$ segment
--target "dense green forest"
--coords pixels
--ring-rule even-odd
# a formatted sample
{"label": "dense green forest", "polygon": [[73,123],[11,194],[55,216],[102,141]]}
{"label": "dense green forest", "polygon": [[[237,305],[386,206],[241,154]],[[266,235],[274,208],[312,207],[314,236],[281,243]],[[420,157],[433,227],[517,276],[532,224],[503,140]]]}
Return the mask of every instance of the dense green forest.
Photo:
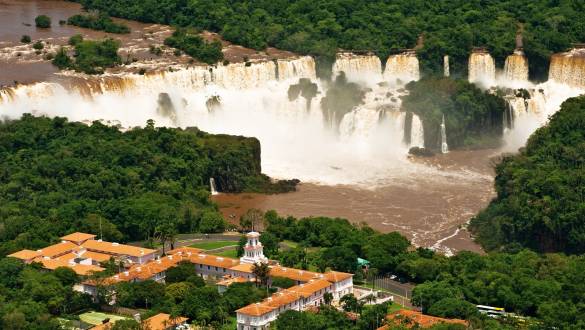
{"label": "dense green forest", "polygon": [[115,23],[108,15],[101,13],[93,13],[91,14],[83,14],[74,15],[68,18],[67,23],[68,24],[86,28],[113,33],[122,34],[129,33],[130,31],[129,27],[124,24],[119,23]]}
{"label": "dense green forest", "polygon": [[61,236],[72,231],[98,232],[100,218],[106,240],[131,240],[152,239],[155,233],[163,237],[182,232],[212,232],[223,231],[225,224],[221,215],[209,200],[209,178],[214,177],[218,191],[233,192],[249,191],[268,192],[293,190],[295,182],[284,181],[274,184],[260,170],[260,145],[257,139],[222,135],[211,135],[194,128],[185,129],[156,128],[151,120],[143,129],[135,128],[126,132],[94,122],[91,126],[68,122],[63,118],[48,119],[24,115],[21,120],[9,121],[0,124],[0,256],[24,248],[37,249],[53,243]]}
{"label": "dense green forest", "polygon": [[574,254],[585,254],[585,96],[566,100],[558,111],[551,117],[548,125],[537,130],[529,139],[525,147],[519,154],[506,157],[496,168],[497,175],[495,182],[497,196],[488,207],[472,220],[471,228],[478,236],[478,240],[487,250],[495,250],[499,248],[514,249],[521,247],[528,247],[540,252],[564,252]]}
{"label": "dense green forest", "polygon": [[190,33],[182,29],[179,29],[173,32],[172,36],[165,39],[165,45],[179,49],[183,51],[187,54],[207,64],[213,64],[217,63],[223,59],[222,46],[219,41],[208,42],[198,35]]}
{"label": "dense green forest", "polygon": [[452,58],[451,73],[464,74],[467,69],[467,59],[472,46],[486,46],[500,65],[514,49],[516,32],[522,30],[525,51],[529,59],[530,71],[534,78],[546,78],[550,54],[568,49],[572,42],[585,42],[585,3],[581,1],[559,0],[501,0],[495,1],[441,0],[437,1],[415,0],[374,1],[342,0],[311,1],[307,0],[260,0],[250,1],[203,0],[76,0],[87,8],[101,10],[111,15],[140,21],[161,23],[208,30],[221,33],[226,40],[259,50],[269,45],[284,49],[331,59],[338,48],[353,50],[374,50],[382,59],[398,49],[415,47],[419,36],[424,35],[424,46],[418,52],[424,73],[442,73],[443,54]]}
{"label": "dense green forest", "polygon": [[[448,78],[437,78],[429,77],[405,85],[410,94],[403,97],[402,110],[416,114],[421,118],[424,129],[425,147],[432,150],[441,150],[441,143],[440,126],[444,114],[448,144],[450,148],[497,146],[500,142],[503,131],[503,115],[506,108],[505,100],[501,97],[480,89],[467,81]],[[405,130],[408,134],[411,130]]]}
{"label": "dense green forest", "polygon": [[[374,275],[395,274],[402,280],[418,283],[413,293],[413,303],[421,307],[425,313],[443,317],[456,317],[471,320],[475,328],[494,329],[511,329],[517,327],[513,319],[501,324],[490,322],[479,315],[474,305],[479,304],[503,307],[509,312],[532,317],[539,328],[583,329],[585,323],[585,256],[568,256],[561,254],[540,254],[526,249],[512,253],[491,253],[483,256],[472,252],[462,252],[451,258],[424,248],[414,249],[406,238],[397,233],[382,234],[364,225],[350,224],[347,220],[321,217],[297,219],[290,217],[281,217],[271,210],[264,215],[265,230],[260,239],[264,246],[266,255],[286,266],[321,271],[329,268],[355,273],[354,282],[368,281]],[[356,264],[357,256],[371,261],[370,273],[364,273]],[[327,321],[315,316],[306,316],[312,324],[322,324]],[[282,241],[292,241],[299,244],[290,249],[282,249]],[[357,312],[362,311],[363,306],[352,307]]]}
{"label": "dense green forest", "polygon": [[118,50],[120,46],[120,42],[116,40],[109,38],[102,40],[83,40],[82,35],[76,35],[70,38],[70,44],[75,47],[73,56],[69,56],[67,50],[62,47],[53,58],[52,63],[60,69],[69,69],[90,74],[98,74],[103,73],[106,68],[112,67],[122,63],[120,56],[118,54]]}

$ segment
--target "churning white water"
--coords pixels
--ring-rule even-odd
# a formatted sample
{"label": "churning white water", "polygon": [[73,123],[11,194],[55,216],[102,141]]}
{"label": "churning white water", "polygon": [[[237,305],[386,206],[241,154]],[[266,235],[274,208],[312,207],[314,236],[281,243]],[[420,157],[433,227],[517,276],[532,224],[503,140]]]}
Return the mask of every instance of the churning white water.
{"label": "churning white water", "polygon": [[[327,184],[355,184],[370,187],[389,182],[409,184],[409,179],[434,169],[410,162],[407,158],[408,149],[413,146],[424,147],[424,132],[421,119],[414,114],[410,126],[410,139],[404,139],[406,115],[400,111],[401,80],[418,79],[418,60],[411,54],[391,57],[388,61],[391,65],[382,75],[380,60],[374,56],[350,56],[346,54],[339,57],[334,66],[336,73],[347,69],[349,81],[365,81],[371,90],[366,94],[364,103],[343,116],[337,129],[329,129],[323,118],[320,103],[328,88],[315,79],[315,63],[310,57],[212,67],[194,67],[147,75],[127,74],[96,78],[78,77],[70,87],[53,82],[46,82],[0,90],[0,117],[16,118],[30,112],[39,115],[64,116],[73,121],[87,121],[100,120],[127,128],[144,125],[148,119],[154,119],[157,125],[185,127],[194,126],[209,132],[257,137],[261,143],[263,172],[277,178],[297,178],[303,181]],[[549,115],[555,112],[566,98],[581,94],[581,90],[554,81],[529,88],[531,98],[515,97],[509,98],[515,125],[505,133],[506,148],[511,151],[517,150],[535,129],[545,123]],[[289,85],[299,83],[299,78],[307,78],[317,84],[318,94],[309,102],[301,96],[293,100],[288,99]],[[472,67],[475,77],[493,79],[490,54],[475,55]],[[160,111],[160,99],[165,100],[165,109],[175,112],[169,116]],[[447,151],[444,121],[442,127],[443,151]],[[556,74],[555,81],[562,81],[562,74]]]}
{"label": "churning white water", "polygon": [[[207,132],[257,137],[261,143],[263,172],[275,178],[297,178],[303,181],[327,184],[362,184],[370,187],[383,180],[406,180],[416,172],[416,166],[407,160],[408,146],[404,142],[404,113],[400,112],[398,93],[393,88],[377,86],[365,96],[365,104],[354,109],[342,118],[338,134],[324,123],[320,102],[327,88],[315,79],[314,61],[307,57],[289,61],[267,61],[250,65],[234,64],[214,68],[198,67],[148,75],[127,74],[97,78],[77,78],[82,85],[72,88],[52,82],[23,85],[4,91],[0,103],[0,115],[18,119],[23,113],[31,112],[37,115],[64,116],[70,120],[87,122],[100,120],[126,128],[144,125],[148,119],[154,119],[158,126],[198,127]],[[309,103],[301,96],[294,100],[288,98],[289,85],[298,83],[299,78],[308,78],[317,83],[319,92]],[[417,116],[413,121],[411,145],[424,146],[422,126]],[[160,107],[160,99],[165,99],[166,109],[175,112],[170,116],[163,116]],[[372,74],[370,59],[365,62],[368,74]],[[381,67],[377,75],[382,76]]]}

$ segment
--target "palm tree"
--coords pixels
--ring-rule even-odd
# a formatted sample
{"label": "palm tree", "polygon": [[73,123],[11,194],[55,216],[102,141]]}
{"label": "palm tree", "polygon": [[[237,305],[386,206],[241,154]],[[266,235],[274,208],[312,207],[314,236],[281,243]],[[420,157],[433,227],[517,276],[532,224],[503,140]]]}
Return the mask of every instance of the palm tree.
{"label": "palm tree", "polygon": [[270,270],[268,263],[255,263],[252,268],[252,272],[255,276],[257,284],[259,280],[260,284],[266,286],[268,282]]}

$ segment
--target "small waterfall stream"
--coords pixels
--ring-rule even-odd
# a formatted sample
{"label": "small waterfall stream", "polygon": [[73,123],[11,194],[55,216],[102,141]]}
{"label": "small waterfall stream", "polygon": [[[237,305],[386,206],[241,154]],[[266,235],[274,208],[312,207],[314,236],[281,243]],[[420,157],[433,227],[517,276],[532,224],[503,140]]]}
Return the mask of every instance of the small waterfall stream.
{"label": "small waterfall stream", "polygon": [[441,151],[443,154],[448,153],[448,148],[447,139],[445,122],[445,118],[444,114],[443,114],[441,126]]}
{"label": "small waterfall stream", "polygon": [[216,186],[214,178],[210,178],[209,180],[211,195],[218,195],[219,193],[216,188]]}

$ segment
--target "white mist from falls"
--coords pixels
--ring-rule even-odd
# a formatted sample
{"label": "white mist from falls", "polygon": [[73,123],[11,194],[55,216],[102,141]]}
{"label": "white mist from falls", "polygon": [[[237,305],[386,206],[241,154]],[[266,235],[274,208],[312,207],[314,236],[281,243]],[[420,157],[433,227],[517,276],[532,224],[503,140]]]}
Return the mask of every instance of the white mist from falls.
{"label": "white mist from falls", "polygon": [[[67,72],[56,82],[47,82],[2,89],[0,104],[0,117],[18,118],[24,113],[66,117],[71,121],[90,122],[96,120],[126,128],[145,125],[147,119],[154,119],[158,126],[198,127],[207,132],[257,137],[261,143],[263,172],[275,178],[297,178],[303,181],[327,184],[355,184],[370,188],[388,181],[401,183],[422,170],[407,160],[408,145],[404,144],[404,114],[400,112],[399,92],[381,84],[382,70],[371,58],[364,62],[366,74],[378,76],[371,91],[366,94],[366,103],[341,118],[340,134],[325,128],[320,102],[326,91],[326,86],[315,80],[315,63],[311,57],[301,57],[296,59],[211,66],[195,66],[142,75],[126,73],[90,77]],[[289,85],[299,83],[299,78],[308,78],[318,85],[319,91],[307,110],[307,101],[302,96],[292,101],[288,98]],[[414,118],[411,145],[422,145],[422,126],[419,118]],[[165,100],[170,100],[168,108],[175,111],[174,116],[163,116],[158,112],[160,93],[165,93]],[[358,73],[363,69],[353,62],[354,73]],[[218,104],[210,106],[210,100],[219,100]]]}

